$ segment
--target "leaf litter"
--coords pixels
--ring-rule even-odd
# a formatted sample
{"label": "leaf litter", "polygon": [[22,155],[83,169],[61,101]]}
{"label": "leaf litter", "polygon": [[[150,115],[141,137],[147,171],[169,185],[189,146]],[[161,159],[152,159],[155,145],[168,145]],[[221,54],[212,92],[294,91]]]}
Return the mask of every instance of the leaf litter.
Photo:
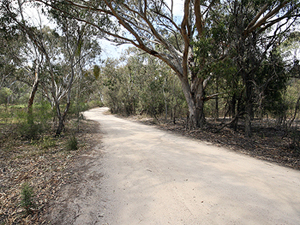
{"label": "leaf litter", "polygon": [[[37,141],[24,141],[16,139],[8,139],[9,135],[6,135],[6,141],[1,140],[0,151],[0,224],[48,224],[47,215],[50,206],[49,202],[54,201],[59,197],[59,192],[63,186],[71,182],[76,175],[70,169],[74,163],[80,160],[80,156],[89,152],[96,143],[93,136],[98,128],[98,123],[84,120],[81,124],[80,132],[75,134],[79,144],[79,149],[75,151],[70,151],[66,149],[67,136],[63,136],[54,140],[50,136],[47,140],[52,140],[51,144],[45,143],[45,140]],[[28,183],[33,190],[33,203],[36,207],[33,209],[31,214],[27,215],[21,205],[21,191],[23,183]],[[66,133],[75,133],[67,129]]]}

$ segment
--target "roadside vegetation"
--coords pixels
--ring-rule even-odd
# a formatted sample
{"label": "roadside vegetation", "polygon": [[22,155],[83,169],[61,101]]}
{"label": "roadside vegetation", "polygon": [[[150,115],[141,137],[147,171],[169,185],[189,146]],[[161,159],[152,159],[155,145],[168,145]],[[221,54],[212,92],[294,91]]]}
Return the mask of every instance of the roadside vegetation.
{"label": "roadside vegetation", "polygon": [[[285,74],[287,80],[283,88],[283,81],[279,79],[273,81],[274,88],[269,86],[272,96],[261,96],[263,100],[256,96],[253,106],[253,114],[251,118],[251,138],[245,134],[245,118],[242,114],[236,115],[237,108],[232,109],[232,89],[226,85],[226,79],[219,83],[218,90],[221,94],[207,101],[204,108],[205,124],[201,129],[188,129],[188,108],[182,92],[179,80],[174,77],[171,70],[153,57],[146,55],[135,49],[128,49],[124,56],[117,60],[108,59],[102,68],[99,81],[101,87],[104,105],[108,106],[113,113],[148,124],[157,126],[162,129],[178,133],[222,146],[262,159],[300,170],[300,141],[298,105],[298,96],[300,88],[299,80],[291,73]],[[211,80],[211,89],[207,87],[207,94],[216,92],[217,80]],[[244,108],[243,101],[238,107]],[[264,98],[269,98],[268,102]]]}
{"label": "roadside vegetation", "polygon": [[[76,116],[77,112],[72,110],[65,122],[65,127],[61,136],[55,137],[57,121],[53,120],[53,111],[49,104],[34,104],[34,125],[28,125],[26,107],[23,105],[9,105],[1,107],[0,128],[0,181],[0,198],[1,202],[0,207],[0,224],[48,224],[43,216],[47,211],[49,206],[48,204],[57,197],[56,193],[60,190],[61,186],[68,183],[74,174],[68,170],[81,154],[91,151],[93,143],[91,139],[91,135],[97,128],[97,124],[80,119]],[[80,132],[77,131],[80,126]]]}

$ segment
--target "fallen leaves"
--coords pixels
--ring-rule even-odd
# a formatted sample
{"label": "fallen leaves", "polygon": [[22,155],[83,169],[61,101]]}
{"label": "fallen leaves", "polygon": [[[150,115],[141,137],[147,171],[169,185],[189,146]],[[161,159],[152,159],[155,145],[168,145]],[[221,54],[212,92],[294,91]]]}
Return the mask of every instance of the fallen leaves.
{"label": "fallen leaves", "polygon": [[[55,145],[45,148],[43,144],[39,144],[15,140],[14,143],[4,143],[0,152],[0,224],[47,224],[46,220],[47,208],[50,201],[57,199],[57,194],[64,184],[69,182],[72,175],[68,168],[77,160],[79,155],[91,149],[92,142],[90,137],[93,129],[99,125],[86,121],[81,125],[82,132],[75,135],[80,143],[78,151],[70,151],[66,150],[65,145],[68,137],[63,137],[55,140]],[[20,193],[22,185],[26,182],[33,188],[34,196],[34,203],[37,207],[31,215],[26,215],[23,208],[20,205],[21,198]]]}

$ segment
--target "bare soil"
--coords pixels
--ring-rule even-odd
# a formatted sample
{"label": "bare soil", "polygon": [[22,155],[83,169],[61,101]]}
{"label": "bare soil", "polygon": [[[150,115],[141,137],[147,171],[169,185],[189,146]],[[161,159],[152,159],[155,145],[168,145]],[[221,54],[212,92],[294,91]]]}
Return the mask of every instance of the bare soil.
{"label": "bare soil", "polygon": [[[2,141],[0,151],[0,224],[66,224],[73,221],[80,215],[80,204],[78,203],[78,208],[69,206],[68,203],[74,201],[81,195],[88,196],[90,191],[85,188],[84,183],[89,182],[93,185],[101,185],[101,173],[93,173],[89,172],[90,166],[101,157],[101,141],[102,135],[99,129],[99,124],[94,121],[85,121],[81,126],[81,131],[76,136],[80,144],[79,150],[75,151],[65,151],[64,146],[65,141],[63,137],[55,143],[57,145],[44,148],[37,146],[25,141],[15,140],[14,144],[5,143]],[[230,149],[250,156],[296,169],[300,170],[300,150],[296,148],[292,145],[293,139],[287,136],[283,130],[261,125],[259,122],[254,123],[253,138],[246,138],[242,133],[243,128],[241,124],[237,132],[229,128],[225,128],[218,132],[215,132],[221,124],[219,123],[208,122],[207,128],[196,130],[186,130],[184,120],[177,120],[175,124],[170,121],[160,120],[159,121],[149,118],[143,118],[136,116],[127,119],[154,126],[166,131],[197,139]],[[24,182],[28,182],[33,188],[35,195],[34,199],[36,207],[30,215],[24,214],[24,210],[20,205],[20,190]],[[2,129],[5,137],[9,139],[9,130]],[[102,217],[101,214],[92,216],[98,217]],[[66,218],[66,223],[61,218]]]}
{"label": "bare soil", "polygon": [[[70,223],[60,223],[63,224],[97,224],[101,225],[138,224],[150,225],[163,224],[199,224],[203,225],[222,224],[291,224],[300,224],[299,198],[300,176],[299,171],[277,165],[263,160],[259,160],[223,147],[217,147],[210,142],[193,139],[145,125],[105,114],[106,108],[95,108],[84,113],[85,117],[99,122],[103,133],[102,144],[103,157],[99,161],[95,160],[90,166],[86,176],[94,172],[102,174],[101,182],[95,183],[91,181],[91,185],[83,180],[82,195],[70,201],[68,209],[78,209],[76,216]],[[90,190],[88,195],[85,190]]]}
{"label": "bare soil", "polygon": [[[155,126],[161,129],[179,134],[185,136],[212,143],[220,147],[224,147],[260,159],[275,163],[295,169],[300,170],[300,148],[295,145],[295,140],[281,128],[275,126],[273,122],[263,122],[260,120],[256,120],[252,122],[252,138],[245,137],[243,130],[244,130],[243,123],[239,124],[237,132],[230,128],[226,127],[219,131],[218,131],[222,124],[220,121],[218,122],[208,119],[207,124],[203,129],[187,130],[185,119],[177,120],[175,124],[171,121],[161,119],[157,120],[150,118],[142,118],[138,116],[132,116],[130,120],[142,122],[142,123]],[[299,131],[293,135],[297,135],[300,137]]]}

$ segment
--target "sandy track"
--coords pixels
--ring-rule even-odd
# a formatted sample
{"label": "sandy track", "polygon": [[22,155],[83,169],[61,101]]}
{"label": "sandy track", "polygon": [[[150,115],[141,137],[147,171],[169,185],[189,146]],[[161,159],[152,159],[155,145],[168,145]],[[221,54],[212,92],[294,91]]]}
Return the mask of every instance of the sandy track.
{"label": "sandy track", "polygon": [[90,163],[89,174],[97,172],[102,174],[101,181],[85,181],[85,190],[90,192],[74,200],[68,205],[76,203],[80,206],[79,212],[72,224],[108,224],[112,225],[157,224],[185,224],[189,225],[196,224],[206,225],[219,224],[273,224],[300,224],[300,172],[273,164],[255,159],[205,143],[172,134],[144,125],[117,118],[112,115],[102,115],[106,108],[97,108],[84,113],[87,119],[98,121],[103,132],[102,147],[104,154],[102,158],[96,162]]}

